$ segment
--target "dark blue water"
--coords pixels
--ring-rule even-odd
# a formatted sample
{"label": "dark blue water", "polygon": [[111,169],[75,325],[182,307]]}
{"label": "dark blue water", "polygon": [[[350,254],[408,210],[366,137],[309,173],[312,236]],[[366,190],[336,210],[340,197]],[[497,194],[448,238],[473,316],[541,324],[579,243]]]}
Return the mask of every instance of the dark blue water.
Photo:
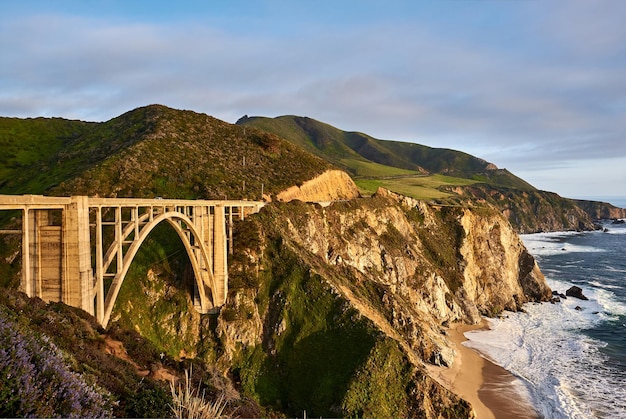
{"label": "dark blue water", "polygon": [[573,285],[579,286],[590,300],[584,301],[570,297],[557,304],[529,304],[525,306],[527,313],[509,313],[505,319],[491,321],[492,331],[468,333],[470,344],[522,379],[525,388],[522,392],[537,408],[540,414],[547,418],[626,418],[626,224],[604,224],[607,231],[576,233],[546,233],[521,236],[528,249],[535,257],[551,288],[563,293]]}
{"label": "dark blue water", "polygon": [[[539,254],[536,258],[545,275],[554,280],[575,285],[585,289],[593,290],[594,294],[609,294],[610,299],[626,304],[626,225],[622,224],[616,225],[609,223],[603,223],[608,232],[600,232],[577,234],[556,239],[556,243],[563,245],[564,250],[559,253],[547,256]],[[602,350],[609,358],[608,362],[617,368],[626,371],[626,316],[619,310],[612,310],[610,305],[603,308],[609,316],[605,321],[594,323],[592,327],[581,330],[588,336],[606,343]],[[570,247],[594,250],[581,252],[566,251]],[[564,293],[565,289],[559,290]]]}

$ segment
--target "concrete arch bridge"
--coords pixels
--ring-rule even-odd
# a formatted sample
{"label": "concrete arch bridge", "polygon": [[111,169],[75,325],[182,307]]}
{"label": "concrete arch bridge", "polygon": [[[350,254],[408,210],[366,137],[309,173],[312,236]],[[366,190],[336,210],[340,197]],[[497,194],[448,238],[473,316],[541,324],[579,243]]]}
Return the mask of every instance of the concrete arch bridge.
{"label": "concrete arch bridge", "polygon": [[[94,198],[85,196],[53,197],[34,195],[0,195],[0,210],[22,210],[22,230],[0,230],[2,234],[22,234],[22,269],[21,288],[27,295],[49,301],[62,302],[82,309],[95,316],[103,327],[107,326],[119,291],[134,257],[149,234],[159,223],[166,222],[172,226],[182,241],[191,262],[195,276],[194,301],[196,309],[202,313],[208,313],[224,304],[228,289],[227,255],[232,247],[232,227],[234,219],[242,219],[249,214],[258,212],[265,202],[257,201],[231,201],[121,198]],[[107,290],[104,285],[110,283]]]}

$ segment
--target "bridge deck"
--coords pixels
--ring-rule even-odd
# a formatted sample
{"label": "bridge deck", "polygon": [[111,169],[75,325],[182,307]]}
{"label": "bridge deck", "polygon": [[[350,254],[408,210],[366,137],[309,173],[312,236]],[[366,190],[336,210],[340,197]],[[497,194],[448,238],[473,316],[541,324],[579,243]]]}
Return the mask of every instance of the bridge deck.
{"label": "bridge deck", "polygon": [[[110,198],[88,197],[88,205],[92,207],[103,206],[213,206],[238,206],[261,207],[266,203],[262,201],[234,200],[212,200],[176,199],[154,198]],[[4,210],[29,208],[36,209],[39,207],[43,209],[60,209],[72,202],[72,197],[59,197],[39,195],[0,195],[0,209]]]}

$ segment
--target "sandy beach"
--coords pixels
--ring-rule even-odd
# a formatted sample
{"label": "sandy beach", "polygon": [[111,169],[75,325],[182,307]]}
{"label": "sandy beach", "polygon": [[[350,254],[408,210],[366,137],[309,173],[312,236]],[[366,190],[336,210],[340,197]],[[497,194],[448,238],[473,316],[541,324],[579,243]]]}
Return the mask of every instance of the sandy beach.
{"label": "sandy beach", "polygon": [[511,418],[534,419],[539,418],[533,407],[510,386],[517,378],[503,368],[482,357],[479,353],[461,344],[468,339],[463,334],[468,331],[488,328],[488,322],[484,321],[478,325],[453,324],[447,331],[449,340],[454,344],[457,353],[454,363],[451,367],[429,367],[430,371],[437,380],[447,388],[470,403],[474,409],[477,419],[506,419]]}

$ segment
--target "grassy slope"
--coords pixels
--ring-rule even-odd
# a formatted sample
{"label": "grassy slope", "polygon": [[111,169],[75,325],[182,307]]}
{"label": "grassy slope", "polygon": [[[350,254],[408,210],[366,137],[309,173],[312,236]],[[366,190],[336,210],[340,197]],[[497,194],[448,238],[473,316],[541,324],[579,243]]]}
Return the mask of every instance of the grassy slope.
{"label": "grassy slope", "polygon": [[[294,116],[283,116],[272,119],[260,117],[243,118],[237,123],[246,126],[254,126],[285,138],[351,173],[364,194],[369,194],[379,186],[420,199],[444,199],[453,195],[438,188],[443,185],[457,185],[462,186],[480,182],[524,190],[534,190],[532,186],[505,170],[492,169],[488,162],[459,151],[435,148],[411,143],[379,140],[358,132],[346,132],[312,119]],[[437,175],[446,175],[445,179]]]}
{"label": "grassy slope", "polygon": [[4,193],[19,193],[25,189],[33,193],[40,193],[60,179],[64,178],[63,174],[65,170],[58,168],[54,156],[69,146],[74,140],[90,131],[94,125],[86,122],[65,120],[58,118],[49,119],[45,118],[28,119],[8,118],[0,118],[0,172],[0,190]]}
{"label": "grassy slope", "polygon": [[239,127],[199,113],[175,110],[159,105],[152,105],[131,111],[104,123],[88,123],[55,119],[0,119],[0,144],[7,144],[7,157],[0,160],[0,193],[97,194],[101,196],[168,197],[207,198],[211,199],[236,198],[261,199],[261,189],[266,193],[274,193],[294,184],[310,179],[330,167],[328,163],[273,135],[256,129]]}
{"label": "grassy slope", "polygon": [[[291,224],[307,223],[314,207],[295,201],[290,203],[267,207],[259,215],[239,223],[235,254],[258,255],[253,258],[263,264],[260,270],[250,269],[250,262],[246,257],[232,261],[233,283],[230,293],[235,295],[240,288],[253,287],[256,291],[255,302],[263,316],[264,331],[262,344],[242,349],[235,362],[235,374],[240,378],[244,391],[262,403],[295,417],[305,411],[311,416],[350,417],[425,417],[434,402],[439,417],[467,417],[467,404],[455,398],[446,399],[440,389],[430,388],[430,381],[410,363],[397,342],[383,334],[371,321],[360,314],[336,291],[336,283],[346,286],[374,307],[379,307],[382,289],[369,281],[360,281],[348,270],[334,271],[330,265],[324,267],[304,249],[290,247],[288,235],[283,237],[274,219],[289,218]],[[232,313],[226,321],[239,321],[246,318],[246,313]],[[258,283],[244,285],[243,277],[260,276]],[[345,203],[343,210],[353,211],[353,203]],[[401,239],[396,245],[403,252],[405,244]],[[440,244],[450,245],[451,240],[436,240]],[[397,241],[397,235],[388,239]]]}

